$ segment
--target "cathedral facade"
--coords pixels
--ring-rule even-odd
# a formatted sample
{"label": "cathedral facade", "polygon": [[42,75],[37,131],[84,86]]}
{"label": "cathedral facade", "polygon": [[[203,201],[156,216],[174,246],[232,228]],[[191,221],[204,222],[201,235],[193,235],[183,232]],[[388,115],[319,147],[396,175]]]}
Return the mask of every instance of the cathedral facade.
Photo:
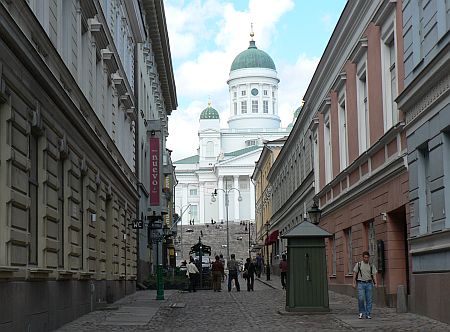
{"label": "cathedral facade", "polygon": [[219,112],[209,104],[201,113],[199,121],[199,146],[196,154],[175,162],[178,183],[175,194],[175,209],[180,216],[183,225],[217,222],[253,222],[255,218],[255,198],[254,185],[251,180],[254,169],[263,147],[264,142],[280,138],[289,135],[290,127],[281,129],[281,122],[278,113],[278,78],[275,64],[271,57],[265,52],[257,48],[253,37],[247,49],[237,55],[232,63],[228,80],[230,105],[228,121],[228,128],[220,128]]}

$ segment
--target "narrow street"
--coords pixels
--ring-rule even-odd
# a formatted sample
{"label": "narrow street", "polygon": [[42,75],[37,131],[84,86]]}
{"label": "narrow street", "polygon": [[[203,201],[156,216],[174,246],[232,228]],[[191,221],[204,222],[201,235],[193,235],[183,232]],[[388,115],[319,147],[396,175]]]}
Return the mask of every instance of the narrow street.
{"label": "narrow street", "polygon": [[375,306],[372,320],[358,320],[356,313],[356,299],[335,293],[330,291],[330,301],[331,313],[322,315],[292,315],[284,313],[285,292],[281,289],[278,276],[272,276],[271,281],[265,281],[265,277],[255,281],[255,292],[248,292],[242,278],[241,281],[241,291],[237,293],[235,287],[229,294],[224,287],[221,293],[210,291],[198,291],[194,293],[174,291],[166,291],[165,301],[155,301],[156,291],[140,291],[117,302],[107,310],[96,311],[86,315],[75,321],[60,328],[59,332],[110,331],[194,331],[203,330],[234,331],[238,330],[257,331],[344,331],[365,329],[363,331],[450,331],[450,326],[428,318],[412,314],[397,314],[393,308],[380,308]]}

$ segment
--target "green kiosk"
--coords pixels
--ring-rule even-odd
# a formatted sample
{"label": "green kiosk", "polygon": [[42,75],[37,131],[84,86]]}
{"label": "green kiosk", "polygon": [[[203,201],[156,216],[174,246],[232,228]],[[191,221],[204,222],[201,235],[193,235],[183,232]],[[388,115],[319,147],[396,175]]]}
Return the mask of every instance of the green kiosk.
{"label": "green kiosk", "polygon": [[288,266],[286,305],[285,309],[289,312],[308,313],[325,313],[330,311],[329,306],[327,271],[325,247],[325,238],[331,236],[331,234],[306,220],[281,237],[286,238],[288,242],[287,246]]}

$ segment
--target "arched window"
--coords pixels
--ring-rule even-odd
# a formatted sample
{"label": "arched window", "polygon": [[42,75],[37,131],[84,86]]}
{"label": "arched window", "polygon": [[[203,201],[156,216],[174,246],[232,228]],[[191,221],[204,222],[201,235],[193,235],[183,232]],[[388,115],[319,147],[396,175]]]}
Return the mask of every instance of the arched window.
{"label": "arched window", "polygon": [[208,141],[206,145],[206,156],[209,157],[213,157],[214,155],[214,143],[212,141]]}

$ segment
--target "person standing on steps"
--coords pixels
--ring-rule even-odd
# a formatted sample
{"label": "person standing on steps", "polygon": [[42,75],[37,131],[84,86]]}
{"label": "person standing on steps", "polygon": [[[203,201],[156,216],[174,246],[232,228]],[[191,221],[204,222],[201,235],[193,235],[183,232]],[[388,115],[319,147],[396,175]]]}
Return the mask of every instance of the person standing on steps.
{"label": "person standing on steps", "polygon": [[364,318],[371,319],[373,287],[377,288],[377,270],[375,266],[369,262],[370,256],[369,251],[363,251],[363,260],[355,264],[353,271],[353,288],[357,288],[359,314],[358,318],[360,319]]}
{"label": "person standing on steps", "polygon": [[227,266],[229,272],[228,275],[228,292],[231,292],[232,281],[234,278],[235,282],[235,286],[238,292],[240,291],[240,285],[238,279],[238,274],[239,264],[235,259],[235,254],[231,254],[231,259],[228,261]]}
{"label": "person standing on steps", "polygon": [[279,266],[281,274],[281,280],[282,288],[285,289],[286,289],[287,274],[288,268],[288,263],[286,258],[286,254],[283,254],[282,256],[282,260],[280,261]]}

